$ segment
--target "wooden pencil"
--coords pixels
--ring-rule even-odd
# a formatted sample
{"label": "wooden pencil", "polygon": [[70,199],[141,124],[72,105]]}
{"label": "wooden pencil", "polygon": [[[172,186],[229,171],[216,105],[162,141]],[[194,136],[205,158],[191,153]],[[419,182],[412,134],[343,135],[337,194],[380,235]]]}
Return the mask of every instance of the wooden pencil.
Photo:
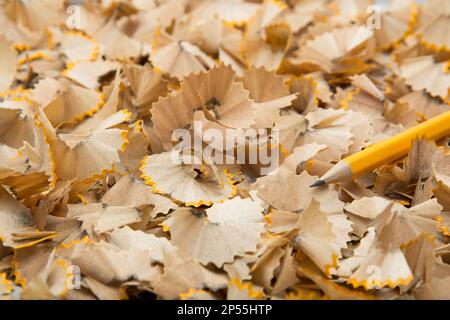
{"label": "wooden pencil", "polygon": [[348,181],[368,173],[385,164],[398,159],[406,155],[410,149],[413,142],[416,139],[424,138],[430,140],[438,140],[450,135],[450,110],[436,117],[411,128],[389,139],[382,141],[371,146],[342,160],[332,168],[323,176],[310,187],[317,187],[328,184]]}

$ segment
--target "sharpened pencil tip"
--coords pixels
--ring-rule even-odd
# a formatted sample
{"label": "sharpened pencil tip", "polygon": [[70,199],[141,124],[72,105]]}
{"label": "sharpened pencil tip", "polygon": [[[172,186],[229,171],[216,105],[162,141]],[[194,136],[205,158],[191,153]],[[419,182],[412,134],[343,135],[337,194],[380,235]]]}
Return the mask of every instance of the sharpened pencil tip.
{"label": "sharpened pencil tip", "polygon": [[310,187],[311,188],[319,187],[324,185],[327,183],[323,180],[317,180],[317,181],[313,183]]}

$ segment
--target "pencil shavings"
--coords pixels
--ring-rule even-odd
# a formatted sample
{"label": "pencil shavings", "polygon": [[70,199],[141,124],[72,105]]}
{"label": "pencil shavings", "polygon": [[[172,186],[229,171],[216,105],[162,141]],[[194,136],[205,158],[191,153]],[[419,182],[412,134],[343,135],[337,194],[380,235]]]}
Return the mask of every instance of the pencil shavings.
{"label": "pencil shavings", "polygon": [[[284,16],[283,18],[289,25],[293,32],[297,32],[309,24],[314,21],[315,14],[321,15],[325,15],[324,12],[327,12],[327,7],[326,2],[322,1],[294,1],[291,5],[293,10],[287,10],[281,14]],[[299,13],[303,13],[300,15]]]}
{"label": "pencil shavings", "polygon": [[289,47],[292,40],[291,37],[290,27],[285,23],[277,23],[275,19],[284,9],[280,2],[274,1],[266,1],[264,4],[252,18],[248,24],[247,29],[243,37],[243,52],[245,63],[248,67],[252,66],[258,68],[264,66],[269,70],[275,70],[279,68],[282,62],[284,56]]}
{"label": "pencil shavings", "polygon": [[[425,233],[430,235],[436,233],[436,222],[432,217],[438,216],[442,208],[435,200],[431,200],[406,210],[399,205],[394,205],[391,211],[385,211],[384,215],[391,215],[390,221],[384,227],[378,226],[379,237],[372,245],[363,261],[348,281],[355,287],[362,286],[368,289],[388,286],[392,288],[401,285],[405,286],[409,285],[413,278],[412,272],[401,249],[410,245]],[[390,259],[395,260],[396,268],[392,268],[393,263],[388,263]],[[403,219],[402,230],[397,228]]]}
{"label": "pencil shavings", "polygon": [[69,32],[64,34],[61,41],[61,47],[62,51],[71,62],[80,61],[85,60],[86,61],[90,60],[95,61],[100,53],[100,48],[98,43],[93,39],[87,36],[82,33],[73,32]]}
{"label": "pencil shavings", "polygon": [[[398,43],[406,34],[412,30],[416,21],[417,13],[417,8],[414,1],[408,1],[401,0],[397,1],[393,1],[387,12],[381,15],[381,19],[380,23],[385,27],[375,29],[374,34],[379,46],[382,48],[388,48]],[[389,30],[389,32],[385,31]]]}
{"label": "pencil shavings", "polygon": [[158,98],[167,94],[167,83],[161,76],[151,69],[135,65],[126,65],[124,68],[124,74],[129,83],[129,87],[128,89],[130,97],[129,98],[133,104],[138,110],[137,112],[141,115],[147,114],[150,105],[158,100]]}
{"label": "pencil shavings", "polygon": [[276,75],[275,72],[270,72],[262,68],[254,68],[245,73],[244,77],[241,79],[244,84],[244,88],[250,92],[250,98],[258,102],[265,102],[277,99],[289,95],[289,91],[287,86],[284,81],[283,77]]}
{"label": "pencil shavings", "polygon": [[[141,251],[136,249],[130,251],[126,250],[122,250],[114,245],[103,242],[99,242],[76,253],[72,256],[71,261],[80,267],[86,275],[104,284],[110,284],[116,281],[124,281],[135,278],[140,281],[147,281],[155,275],[155,271],[151,267],[151,263],[150,258]],[[96,263],[100,258],[104,262],[100,265]]]}
{"label": "pencil shavings", "polygon": [[152,155],[145,158],[141,167],[142,177],[148,185],[152,186],[154,192],[170,196],[173,200],[183,202],[187,206],[191,206],[198,207],[202,205],[211,205],[218,202],[223,201],[235,195],[235,189],[232,174],[225,170],[219,171],[215,176],[213,168],[204,165],[188,164],[183,163],[183,159],[178,152],[166,152],[156,155]]}
{"label": "pencil shavings", "polygon": [[174,252],[174,248],[171,243],[167,239],[163,238],[158,238],[155,236],[150,234],[146,234],[143,232],[138,230],[134,231],[128,227],[123,228],[114,230],[111,234],[111,242],[123,250],[140,249],[147,252],[152,262],[158,262],[163,263],[165,255],[169,252]]}
{"label": "pencil shavings", "polygon": [[12,47],[2,35],[1,39],[0,54],[1,63],[0,68],[2,75],[0,79],[0,92],[7,91],[12,83],[14,79],[16,73],[16,69],[15,67],[17,59],[17,54]]}
{"label": "pencil shavings", "polygon": [[370,45],[373,40],[373,31],[365,27],[357,26],[346,28],[321,35],[307,43],[305,47],[298,52],[298,58],[299,64],[306,63],[314,65],[320,70],[330,73],[337,71],[339,67],[338,62],[347,59],[358,59],[370,57],[372,50]]}
{"label": "pencil shavings", "polygon": [[447,104],[443,104],[430,98],[423,92],[412,92],[398,99],[396,105],[385,111],[385,117],[391,121],[402,125],[406,128],[412,127],[424,119],[431,119],[440,114],[450,109]]}
{"label": "pencil shavings", "polygon": [[174,212],[169,219],[164,222],[164,226],[169,230],[174,244],[181,250],[187,253],[201,263],[205,265],[212,263],[219,267],[225,263],[233,262],[234,257],[241,256],[245,253],[255,251],[258,239],[263,230],[262,212],[262,208],[257,204],[248,199],[246,200],[236,198],[220,204],[215,204],[204,213],[184,209]]}
{"label": "pencil shavings", "polygon": [[[431,237],[423,234],[419,239],[415,241],[405,249],[404,248],[405,255],[414,274],[414,282],[408,286],[410,287],[419,281],[429,282],[432,278],[432,273],[437,273],[445,275],[446,271],[450,271],[450,269],[447,269],[443,263],[442,265],[441,259],[431,254],[436,246],[435,240]],[[408,287],[402,289],[407,291]]]}
{"label": "pencil shavings", "polygon": [[196,110],[202,110],[208,115],[218,120],[222,125],[238,128],[247,128],[251,126],[253,114],[252,102],[249,96],[249,92],[245,90],[242,83],[237,82],[236,75],[232,69],[226,66],[222,65],[206,73],[192,74],[181,84],[181,91],[173,92],[167,97],[162,99],[152,107],[152,120],[155,124],[155,128],[165,147],[169,150],[171,149],[172,139],[171,135],[177,128],[184,128],[192,124],[194,120],[193,116]]}
{"label": "pencil shavings", "polygon": [[251,16],[255,14],[259,7],[259,5],[255,3],[250,3],[242,1],[234,1],[221,0],[217,1],[207,1],[196,8],[195,14],[202,17],[209,16],[217,16],[221,20],[226,22],[239,24],[244,22],[248,20]]}
{"label": "pencil shavings", "polygon": [[355,200],[351,203],[345,206],[345,210],[351,213],[367,219],[375,219],[386,209],[387,209],[390,203],[389,201],[383,198],[379,197],[375,197],[369,198],[365,197],[360,199]]}
{"label": "pencil shavings", "polygon": [[59,94],[47,105],[44,107],[44,111],[47,117],[54,127],[58,127],[66,123],[71,123],[81,121],[85,117],[93,114],[103,106],[104,102],[104,97],[94,90],[86,89],[82,87],[72,85],[66,91]]}
{"label": "pencil shavings", "polygon": [[32,246],[43,241],[45,241],[54,237],[56,233],[41,233],[35,229],[32,216],[26,207],[12,197],[5,189],[1,188],[0,190],[1,194],[1,209],[2,221],[5,221],[0,228],[0,237],[4,246],[16,248]]}
{"label": "pencil shavings", "polygon": [[94,34],[94,38],[101,44],[102,50],[106,56],[112,59],[124,59],[131,58],[139,56],[142,51],[142,44],[138,41],[129,37],[123,33],[114,25],[113,20],[110,22],[105,24],[98,32]]}
{"label": "pencil shavings", "polygon": [[[109,129],[108,119],[101,123],[99,129],[93,132],[73,133],[65,133],[58,134],[44,114],[40,112],[40,122],[45,128],[48,141],[53,151],[53,158],[56,163],[64,163],[64,166],[56,167],[56,175],[61,179],[68,180],[77,179],[86,180],[95,176],[100,175],[106,171],[112,170],[115,163],[119,161],[119,151],[124,149],[128,142],[126,138],[128,131],[117,129]],[[89,152],[96,149],[95,153]],[[88,160],[85,164],[81,162]]]}
{"label": "pencil shavings", "polygon": [[347,286],[340,285],[324,276],[320,271],[310,260],[301,264],[297,272],[301,276],[311,280],[320,287],[327,297],[332,300],[375,300],[376,298],[369,293],[358,291],[350,290]]}
{"label": "pencil shavings", "polygon": [[[55,24],[59,23],[62,16],[63,6],[61,2],[57,0],[45,0],[39,3],[32,3],[34,2],[16,4],[13,2],[7,2],[5,6],[4,11],[16,24],[31,31],[39,31],[45,29],[48,24]],[[39,14],[39,18],[35,16]]]}
{"label": "pencil shavings", "polygon": [[356,0],[336,0],[335,2],[336,10],[338,10],[342,16],[343,16],[354,21],[360,19],[360,18],[365,16],[366,12],[366,8],[371,4],[371,0],[354,1]]}
{"label": "pencil shavings", "polygon": [[104,75],[117,69],[119,65],[116,63],[109,61],[95,60],[97,61],[79,61],[71,63],[67,67],[62,73],[66,77],[90,89],[96,89],[99,85],[98,81],[100,77]]}
{"label": "pencil shavings", "polygon": [[172,42],[154,51],[152,55],[152,61],[156,69],[161,72],[166,73],[173,77],[180,79],[190,75],[190,74],[208,70],[210,68],[214,65],[213,60],[199,49],[198,47],[186,41],[179,42],[177,41],[172,41]]}
{"label": "pencil shavings", "polygon": [[[394,288],[400,285],[408,285],[413,280],[413,276],[407,262],[400,249],[394,249],[388,252],[384,251],[378,247],[374,246],[369,253],[364,261],[350,278],[349,283],[356,287],[362,286],[367,290],[375,288],[382,288],[388,286]],[[395,264],[395,268],[391,267]],[[376,273],[376,277],[372,276]]]}
{"label": "pencil shavings", "polygon": [[[2,114],[2,138],[0,151],[2,155],[0,164],[1,172],[0,179],[4,185],[10,186],[19,198],[31,197],[35,194],[50,189],[55,182],[54,165],[50,148],[46,141],[45,131],[35,122],[30,112],[20,107],[18,108],[0,108],[0,114]],[[23,136],[14,135],[19,132]]]}
{"label": "pencil shavings", "polygon": [[[314,177],[310,176],[307,172],[303,172],[299,175],[281,170],[260,180],[262,184],[258,190],[258,196],[273,207],[279,210],[283,210],[295,212],[301,212],[306,209],[314,198],[321,202],[321,206],[328,212],[338,212],[343,209],[344,204],[340,201],[336,190],[331,187],[327,187],[314,189],[308,187],[315,181]],[[293,184],[299,186],[298,188],[292,188]]]}
{"label": "pencil shavings", "polygon": [[[294,247],[298,248],[308,255],[313,262],[328,276],[335,272],[335,269],[338,265],[338,260],[341,256],[341,249],[346,247],[346,243],[350,241],[349,234],[352,230],[350,221],[348,221],[345,214],[340,214],[328,215],[320,210],[320,204],[314,198],[308,207],[301,214],[296,226],[299,230],[294,240]],[[321,251],[314,247],[319,245]]]}
{"label": "pencil shavings", "polygon": [[188,289],[190,290],[185,293],[181,293],[179,296],[180,300],[217,300],[215,296],[211,293],[205,290],[199,289]]}
{"label": "pencil shavings", "polygon": [[398,180],[406,182],[419,178],[424,179],[432,175],[431,171],[435,166],[440,164],[442,160],[444,160],[446,156],[442,149],[438,148],[435,143],[424,140],[417,140],[412,144],[410,152],[405,161],[403,168],[395,167],[393,168],[393,172]]}
{"label": "pencil shavings", "polygon": [[155,218],[158,214],[167,214],[171,210],[177,209],[177,205],[169,199],[158,194],[152,193],[153,189],[151,186],[147,186],[143,181],[129,176],[124,176],[110,189],[103,195],[102,202],[111,206],[117,206],[121,205],[139,207],[147,205],[154,206],[152,214]]}
{"label": "pencil shavings", "polygon": [[433,174],[433,175],[438,182],[448,191],[450,190],[449,171],[449,166],[446,160],[448,160],[448,156],[441,162],[437,162],[432,166]]}
{"label": "pencil shavings", "polygon": [[180,255],[178,256],[169,254],[165,256],[164,266],[165,264],[164,273],[156,277],[152,281],[152,286],[157,293],[166,299],[175,299],[190,289],[210,289],[214,291],[224,288],[228,284],[225,276],[213,272],[205,268],[192,258],[187,258]]}
{"label": "pencil shavings", "polygon": [[114,230],[115,228],[138,223],[142,217],[142,212],[136,208],[130,207],[117,207],[94,203],[86,205],[82,204],[76,205],[70,205],[68,208],[68,215],[69,217],[78,219],[82,224],[80,228],[86,232],[90,238],[95,238],[95,235],[99,235]]}
{"label": "pencil shavings", "polygon": [[[424,56],[421,57],[406,59],[400,67],[400,75],[405,81],[409,85],[415,90],[418,91],[424,89],[433,96],[438,96],[445,100],[448,96],[448,89],[450,86],[450,76],[446,70],[446,62],[438,63],[434,61],[432,56]],[[428,76],[423,77],[424,73]]]}
{"label": "pencil shavings", "polygon": [[242,283],[237,279],[232,279],[229,283],[227,300],[263,300],[264,294],[262,290],[257,288],[253,288],[253,285],[250,283]]}
{"label": "pencil shavings", "polygon": [[[381,150],[373,159],[389,154],[391,161],[349,181],[311,187],[332,168],[374,145],[450,111],[449,3],[445,0],[395,0],[383,2],[368,0],[124,0],[78,1],[48,0],[4,1],[0,7],[0,296],[0,300],[122,300],[126,299],[185,300],[363,300],[450,299],[450,136],[433,139],[445,129],[444,124],[390,150]],[[365,172],[365,161],[350,164],[351,172]]]}
{"label": "pencil shavings", "polygon": [[12,293],[14,289],[14,287],[13,282],[9,280],[6,278],[6,274],[2,273],[1,275],[0,273],[0,300],[12,300]]}
{"label": "pencil shavings", "polygon": [[450,36],[444,31],[448,23],[450,8],[447,2],[439,0],[433,0],[421,5],[420,14],[418,20],[418,30],[417,32],[422,43],[427,47],[437,51],[442,50],[449,51],[450,45]]}

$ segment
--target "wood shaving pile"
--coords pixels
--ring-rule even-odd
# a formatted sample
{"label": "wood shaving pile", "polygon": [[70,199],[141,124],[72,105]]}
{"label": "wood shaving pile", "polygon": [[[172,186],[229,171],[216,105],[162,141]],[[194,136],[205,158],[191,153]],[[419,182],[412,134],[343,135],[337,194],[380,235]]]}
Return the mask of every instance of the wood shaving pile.
{"label": "wood shaving pile", "polygon": [[[408,156],[351,182],[311,189],[310,185],[342,158],[449,110],[450,64],[450,1],[430,0],[420,5],[412,0],[395,0],[380,13],[368,11],[370,0],[111,0],[66,2],[57,0],[3,1],[0,8],[0,294],[2,299],[450,299],[450,157],[449,138],[436,142],[416,140]],[[201,159],[190,165],[175,148],[174,129],[197,133],[194,122],[224,132],[257,129],[268,134],[271,151],[281,153],[280,165],[268,171],[263,161],[222,164]],[[230,150],[200,134],[200,144],[212,145],[216,155]],[[248,137],[243,143],[244,150],[264,147]],[[236,156],[232,145],[231,159]]]}

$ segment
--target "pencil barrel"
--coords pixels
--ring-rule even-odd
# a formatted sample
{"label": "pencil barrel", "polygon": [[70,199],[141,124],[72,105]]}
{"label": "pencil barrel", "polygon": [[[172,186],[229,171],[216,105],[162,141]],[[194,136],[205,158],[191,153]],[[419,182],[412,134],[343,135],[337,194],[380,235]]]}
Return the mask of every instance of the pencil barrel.
{"label": "pencil barrel", "polygon": [[437,140],[450,135],[450,111],[407,130],[391,138],[373,145],[360,152],[353,155],[345,159],[349,164],[352,170],[354,176],[360,176],[373,170],[385,164],[398,159],[406,155],[413,144],[414,140],[424,138],[430,140]]}

